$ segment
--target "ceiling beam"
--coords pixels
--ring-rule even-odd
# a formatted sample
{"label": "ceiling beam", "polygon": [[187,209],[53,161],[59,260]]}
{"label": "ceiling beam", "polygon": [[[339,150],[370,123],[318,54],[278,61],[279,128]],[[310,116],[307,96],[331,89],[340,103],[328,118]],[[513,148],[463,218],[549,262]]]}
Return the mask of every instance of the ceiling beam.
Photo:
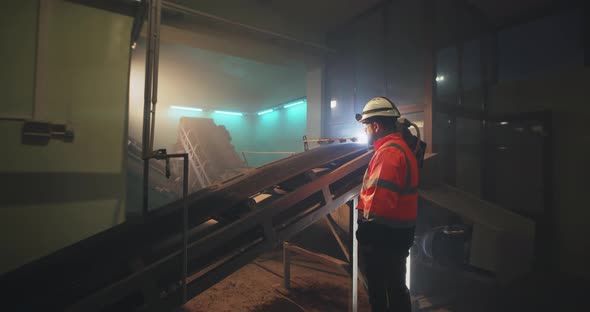
{"label": "ceiling beam", "polygon": [[[525,10],[521,13],[503,19],[499,22],[491,24],[490,28],[481,32],[473,33],[466,35],[460,36],[455,40],[450,40],[446,42],[439,42],[436,48],[438,49],[448,47],[479,38],[486,33],[496,33],[511,28],[528,23],[550,16],[556,15],[568,10],[577,8],[582,9],[583,1],[581,0],[562,0],[560,1],[552,1],[551,4],[536,8]],[[469,0],[456,0],[462,2],[466,2]]]}
{"label": "ceiling beam", "polygon": [[195,17],[200,18],[236,29],[245,31],[248,33],[276,41],[281,41],[322,52],[335,52],[335,51],[322,44],[314,42],[303,40],[287,35],[239,22],[208,13],[184,6],[168,1],[163,1],[162,4],[164,9]]}
{"label": "ceiling beam", "polygon": [[509,17],[503,18],[500,22],[495,24],[495,30],[498,31],[505,29],[510,28],[538,20],[550,16],[559,14],[570,9],[581,8],[584,2],[580,0],[561,0],[557,1],[553,0],[550,4],[525,10],[518,14]]}

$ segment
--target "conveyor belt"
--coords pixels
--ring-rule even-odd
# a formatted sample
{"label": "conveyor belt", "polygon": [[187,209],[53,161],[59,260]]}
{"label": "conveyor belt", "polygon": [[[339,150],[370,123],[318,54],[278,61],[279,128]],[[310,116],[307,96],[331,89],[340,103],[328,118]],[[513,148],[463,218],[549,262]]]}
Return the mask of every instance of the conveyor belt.
{"label": "conveyor belt", "polygon": [[[372,154],[362,144],[341,144],[322,147],[277,161],[189,196],[188,293],[188,298],[194,297],[249,262],[261,253],[274,247],[348,201],[358,194],[363,173]],[[117,311],[170,310],[181,304],[182,242],[181,238],[182,212],[182,201],[177,201],[155,211],[139,223],[127,222],[8,273],[0,277],[0,291],[6,311]]]}

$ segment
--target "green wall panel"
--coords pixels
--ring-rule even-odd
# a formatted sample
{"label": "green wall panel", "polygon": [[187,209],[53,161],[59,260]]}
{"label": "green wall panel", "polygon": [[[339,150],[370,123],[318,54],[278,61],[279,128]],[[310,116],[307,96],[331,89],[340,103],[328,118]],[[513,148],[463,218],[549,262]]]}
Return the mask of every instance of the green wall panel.
{"label": "green wall panel", "polygon": [[[68,123],[74,128],[76,136],[74,145],[53,141],[46,147],[31,147],[18,144],[13,148],[14,154],[0,156],[0,169],[13,171],[96,172],[120,172],[123,159],[123,135],[126,126],[125,122],[129,55],[129,36],[131,24],[131,18],[62,1],[53,1],[49,11],[47,31],[49,45],[45,57],[45,74],[47,78],[40,101],[37,119]],[[20,136],[14,136],[14,130],[4,129],[12,133],[5,138],[12,143],[20,142]],[[6,127],[20,129],[20,124],[14,124]]]}
{"label": "green wall panel", "polygon": [[34,97],[35,55],[37,27],[38,1],[32,0],[25,0],[21,1],[0,1],[0,40],[2,44],[0,51],[0,60],[2,60],[2,70],[0,70],[0,87],[2,91],[2,98],[0,106],[0,115],[21,115],[28,116],[32,113]]}
{"label": "green wall panel", "polygon": [[[132,18],[64,1],[48,1],[41,12],[44,17],[43,39],[48,45],[41,47],[39,70],[36,74],[41,75],[43,83],[40,89],[36,119],[69,124],[76,131],[73,144],[53,140],[46,146],[21,145],[21,122],[0,121],[0,139],[10,152],[0,154],[0,186],[11,194],[0,199],[0,249],[9,251],[0,262],[0,274],[111,227],[123,221],[125,214],[125,173],[127,101],[129,58],[130,52],[129,41]],[[28,91],[18,96],[22,103],[30,103],[33,92],[27,81],[18,83],[16,89],[27,87]],[[30,110],[30,105],[17,106],[18,110]],[[36,12],[37,6],[32,6],[27,10]]]}

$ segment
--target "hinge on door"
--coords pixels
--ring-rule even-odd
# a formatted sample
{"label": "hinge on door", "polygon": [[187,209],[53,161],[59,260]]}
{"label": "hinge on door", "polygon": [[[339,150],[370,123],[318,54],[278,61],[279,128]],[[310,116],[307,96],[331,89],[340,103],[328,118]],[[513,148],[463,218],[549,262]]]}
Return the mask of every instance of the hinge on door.
{"label": "hinge on door", "polygon": [[29,145],[47,145],[51,139],[57,139],[69,143],[73,142],[74,138],[74,130],[68,124],[55,124],[44,121],[29,120],[24,122],[22,130],[22,143]]}

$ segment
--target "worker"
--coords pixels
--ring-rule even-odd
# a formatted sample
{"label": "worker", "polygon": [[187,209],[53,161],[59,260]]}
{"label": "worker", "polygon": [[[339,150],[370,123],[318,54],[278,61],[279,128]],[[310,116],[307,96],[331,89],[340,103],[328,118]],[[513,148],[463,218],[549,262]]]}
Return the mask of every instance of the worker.
{"label": "worker", "polygon": [[358,205],[359,223],[356,235],[359,245],[360,270],[365,279],[372,311],[384,311],[411,312],[411,304],[409,291],[405,283],[406,263],[410,248],[413,244],[417,209],[417,194],[416,189],[418,182],[417,160],[398,130],[397,123],[400,113],[392,101],[384,97],[376,97],[367,102],[361,114],[357,114],[356,119],[364,125],[369,145],[373,145],[375,151],[364,176]]}

